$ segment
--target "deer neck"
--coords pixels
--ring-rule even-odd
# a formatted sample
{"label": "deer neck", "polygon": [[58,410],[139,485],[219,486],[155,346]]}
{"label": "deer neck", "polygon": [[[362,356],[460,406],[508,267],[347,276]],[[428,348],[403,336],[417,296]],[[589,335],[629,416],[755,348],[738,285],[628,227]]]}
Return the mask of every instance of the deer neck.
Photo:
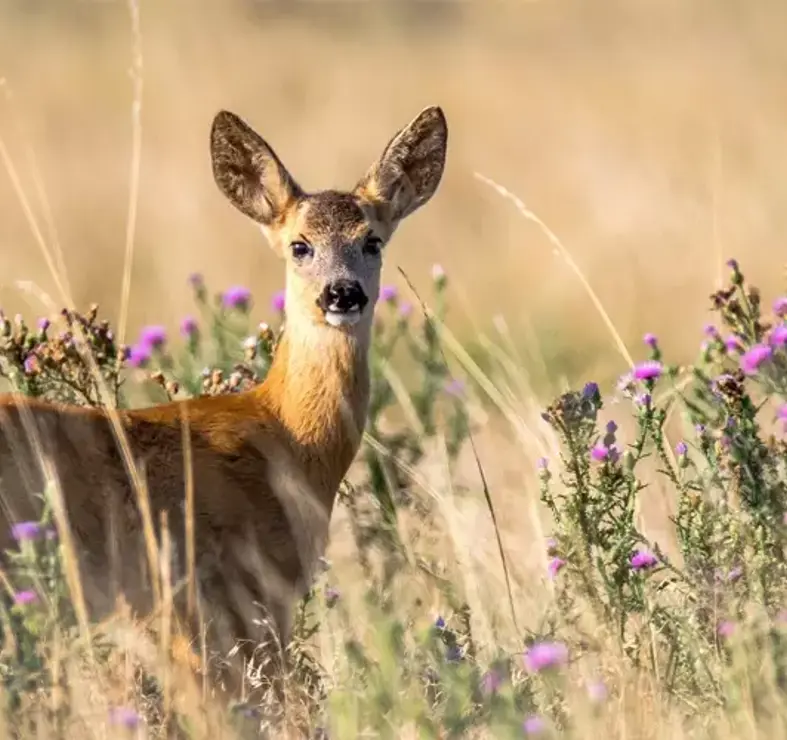
{"label": "deer neck", "polygon": [[370,384],[368,358],[372,322],[362,322],[349,332],[304,321],[290,321],[288,316],[288,326],[279,343],[269,372],[259,391],[287,437],[291,451],[302,464],[306,473],[332,498],[360,446],[368,409]]}

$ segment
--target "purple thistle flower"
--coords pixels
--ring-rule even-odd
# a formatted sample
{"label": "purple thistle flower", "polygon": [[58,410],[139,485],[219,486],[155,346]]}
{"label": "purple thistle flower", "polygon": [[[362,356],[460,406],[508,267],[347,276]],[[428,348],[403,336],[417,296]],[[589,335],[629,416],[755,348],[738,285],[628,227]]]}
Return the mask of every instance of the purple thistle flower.
{"label": "purple thistle flower", "polygon": [[115,707],[110,710],[109,715],[110,723],[116,726],[124,727],[128,729],[135,729],[140,724],[141,718],[139,714],[134,710],[128,707]]}
{"label": "purple thistle flower", "polygon": [[647,551],[637,549],[630,559],[630,565],[633,570],[644,570],[655,566],[659,562],[655,555]]}
{"label": "purple thistle flower", "polygon": [[588,697],[594,702],[602,702],[608,697],[608,690],[604,682],[600,680],[591,682],[587,686]]}
{"label": "purple thistle flower", "polygon": [[543,471],[548,469],[548,459],[545,457],[540,457],[537,462],[537,467],[538,469]]}
{"label": "purple thistle flower", "polygon": [[36,592],[32,590],[24,590],[15,593],[13,599],[15,604],[19,606],[24,606],[32,604],[38,600],[38,596]]}
{"label": "purple thistle flower", "polygon": [[[260,707],[248,706],[243,706],[242,709],[237,706],[233,708],[236,711],[240,711],[245,718],[252,719],[258,719],[261,715]],[[321,733],[320,728],[318,728],[315,734],[315,738],[319,738],[319,740],[327,740],[328,737],[326,733]]]}
{"label": "purple thistle flower", "polygon": [[399,304],[399,316],[403,319],[407,319],[411,315],[413,308],[412,303],[406,301]]}
{"label": "purple thistle flower", "polygon": [[51,324],[49,318],[43,317],[38,319],[37,325],[40,331],[44,332],[49,328]]}
{"label": "purple thistle flower", "polygon": [[743,372],[748,375],[756,374],[762,364],[766,362],[772,355],[773,351],[771,347],[762,344],[755,345],[740,357],[740,366]]}
{"label": "purple thistle flower", "polygon": [[543,718],[537,715],[530,715],[523,721],[523,730],[526,735],[535,735],[544,732],[546,728],[546,724],[543,719]]}
{"label": "purple thistle flower", "polygon": [[721,637],[726,638],[730,637],[734,634],[736,626],[734,622],[727,620],[723,620],[718,624],[717,629],[717,634]]}
{"label": "purple thistle flower", "polygon": [[717,328],[714,325],[710,324],[705,326],[703,332],[705,336],[711,339],[717,339],[719,337]]}
{"label": "purple thistle flower", "polygon": [[18,542],[28,541],[36,539],[42,535],[42,527],[38,522],[32,521],[24,521],[12,525],[11,530],[12,537]]}
{"label": "purple thistle flower", "polygon": [[582,394],[583,399],[588,400],[593,400],[597,398],[600,393],[598,383],[591,381],[586,383],[583,389]]}
{"label": "purple thistle flower", "polygon": [[442,630],[446,628],[446,623],[443,617],[438,615],[436,619],[435,618],[434,626],[438,629]]}
{"label": "purple thistle flower", "polygon": [[489,695],[496,693],[502,684],[502,677],[498,671],[494,669],[490,669],[483,674],[481,681],[481,689],[484,694]]}
{"label": "purple thistle flower", "polygon": [[727,260],[726,264],[729,268],[735,272],[739,271],[739,265],[736,259],[732,258],[728,260]]}
{"label": "purple thistle flower", "polygon": [[232,286],[225,291],[222,295],[222,302],[225,308],[245,311],[248,309],[251,299],[251,293],[249,289],[243,286]]}
{"label": "purple thistle flower", "polygon": [[382,301],[389,303],[393,303],[396,299],[398,295],[398,291],[396,286],[390,285],[386,285],[381,287],[380,293],[380,297]]}
{"label": "purple thistle flower", "polygon": [[770,344],[774,347],[784,347],[787,343],[787,325],[781,325],[773,328],[770,333],[769,340]]}
{"label": "purple thistle flower", "polygon": [[777,316],[782,317],[787,316],[787,296],[781,296],[774,301],[773,306],[773,311]]}
{"label": "purple thistle flower", "polygon": [[204,281],[203,277],[200,273],[194,272],[189,275],[188,280],[189,283],[193,289],[200,289],[204,287]]}
{"label": "purple thistle flower", "polygon": [[630,372],[624,374],[619,377],[616,383],[616,390],[628,397],[630,397],[633,383],[633,377]]}
{"label": "purple thistle flower", "polygon": [[558,544],[555,538],[551,537],[546,540],[546,550],[548,555],[556,555],[558,550]]}
{"label": "purple thistle flower", "polygon": [[463,653],[461,647],[455,644],[447,647],[446,653],[446,658],[447,662],[451,663],[455,663],[461,661],[463,657]]}
{"label": "purple thistle flower", "polygon": [[777,418],[780,420],[787,421],[787,404],[782,404],[777,411]]}
{"label": "purple thistle flower", "polygon": [[649,407],[651,403],[652,399],[651,395],[648,393],[642,393],[637,395],[634,400],[635,405],[645,408]]}
{"label": "purple thistle flower", "polygon": [[160,348],[166,341],[166,329],[162,326],[155,325],[149,326],[143,328],[140,334],[140,344],[155,349]]}
{"label": "purple thistle flower", "polygon": [[650,333],[646,333],[643,338],[643,342],[648,346],[654,349],[657,347],[658,342],[657,338],[654,334]]}
{"label": "purple thistle flower", "polygon": [[286,291],[282,290],[276,292],[273,296],[271,302],[272,307],[274,311],[280,313],[284,312],[285,308],[286,300]]}
{"label": "purple thistle flower", "polygon": [[600,444],[596,444],[590,451],[591,458],[595,461],[600,462],[608,461],[614,463],[618,461],[619,457],[619,451],[615,445],[607,446]]}
{"label": "purple thistle flower", "polygon": [[326,603],[329,608],[335,605],[340,598],[340,594],[339,590],[335,588],[327,585],[324,592]]}
{"label": "purple thistle flower", "polygon": [[554,668],[565,664],[568,660],[568,650],[564,643],[557,642],[544,642],[537,643],[528,648],[524,656],[525,665],[528,671],[533,672],[539,672],[543,670]]}
{"label": "purple thistle flower", "polygon": [[657,379],[661,376],[663,369],[662,363],[654,360],[648,360],[636,365],[633,369],[633,375],[634,379],[642,381],[645,380],[653,380]]}
{"label": "purple thistle flower", "polygon": [[182,336],[188,339],[193,339],[198,332],[198,324],[195,318],[191,316],[185,316],[180,323],[180,332]]}
{"label": "purple thistle flower", "polygon": [[548,567],[549,578],[554,580],[561,569],[566,565],[566,561],[559,557],[555,557],[550,560]]}
{"label": "purple thistle flower", "polygon": [[611,420],[606,424],[606,433],[613,436],[618,429],[618,426],[615,421]]}
{"label": "purple thistle flower", "polygon": [[737,336],[733,335],[729,335],[724,341],[725,349],[729,352],[737,352],[742,350],[743,348],[741,341]]}
{"label": "purple thistle flower", "polygon": [[465,386],[464,382],[459,379],[454,379],[448,382],[447,382],[444,388],[445,392],[453,396],[461,396],[464,390]]}
{"label": "purple thistle flower", "polygon": [[151,351],[149,346],[138,344],[131,347],[128,352],[127,363],[132,367],[139,368],[144,367],[151,358]]}
{"label": "purple thistle flower", "polygon": [[684,441],[680,441],[676,446],[675,451],[678,456],[683,456],[687,454],[688,450],[688,446]]}
{"label": "purple thistle flower", "polygon": [[34,353],[30,353],[25,359],[23,365],[24,369],[27,374],[31,374],[35,373],[38,368],[38,358]]}

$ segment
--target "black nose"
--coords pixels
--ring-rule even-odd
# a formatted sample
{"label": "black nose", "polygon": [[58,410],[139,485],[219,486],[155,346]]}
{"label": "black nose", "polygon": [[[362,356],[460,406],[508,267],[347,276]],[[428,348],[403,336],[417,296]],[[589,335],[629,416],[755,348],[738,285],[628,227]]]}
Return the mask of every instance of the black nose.
{"label": "black nose", "polygon": [[362,311],[369,301],[358,281],[344,279],[335,281],[326,286],[317,301],[318,306],[325,312],[330,311],[338,313],[347,313],[355,310]]}

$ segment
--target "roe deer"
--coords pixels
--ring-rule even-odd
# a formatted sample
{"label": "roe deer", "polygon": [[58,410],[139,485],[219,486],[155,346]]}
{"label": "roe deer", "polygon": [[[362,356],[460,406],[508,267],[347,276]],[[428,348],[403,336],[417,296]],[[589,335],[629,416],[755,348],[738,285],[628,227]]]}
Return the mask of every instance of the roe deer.
{"label": "roe deer", "polygon": [[[188,430],[193,483],[194,573],[210,646],[224,653],[259,641],[260,603],[266,607],[283,643],[289,636],[292,607],[309,588],[315,567],[326,549],[331,514],[337,490],[359,448],[366,419],[369,390],[368,352],[384,248],[401,220],[429,201],[441,181],[447,148],[447,125],[440,107],[428,107],[392,138],[378,160],[351,191],[305,192],[266,142],[236,115],[222,110],[213,121],[210,138],[213,174],[218,187],[236,208],[258,223],[269,243],[286,263],[286,326],[266,380],[255,389],[237,394],[178,401],[151,408],[116,412],[134,462],[143,466],[152,522],[167,511],[172,545],[172,580],[186,577],[184,430]],[[110,614],[120,592],[136,614],[149,614],[154,604],[144,559],[140,507],[108,411],[54,405],[7,396],[0,403],[0,548],[11,547],[10,524],[38,516],[44,476],[41,460],[48,459],[55,472],[76,547],[86,603],[93,616]],[[193,619],[183,618],[189,632],[196,628]],[[178,599],[176,613],[185,611]]]}

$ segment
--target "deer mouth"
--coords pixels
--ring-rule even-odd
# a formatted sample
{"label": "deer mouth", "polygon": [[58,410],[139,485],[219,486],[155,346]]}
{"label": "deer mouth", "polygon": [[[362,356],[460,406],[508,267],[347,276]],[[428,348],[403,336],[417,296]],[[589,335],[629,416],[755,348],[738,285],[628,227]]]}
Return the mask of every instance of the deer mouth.
{"label": "deer mouth", "polygon": [[358,323],[361,317],[362,311],[361,307],[355,307],[348,310],[341,310],[343,311],[328,309],[324,314],[326,322],[333,327],[337,327],[352,326]]}

